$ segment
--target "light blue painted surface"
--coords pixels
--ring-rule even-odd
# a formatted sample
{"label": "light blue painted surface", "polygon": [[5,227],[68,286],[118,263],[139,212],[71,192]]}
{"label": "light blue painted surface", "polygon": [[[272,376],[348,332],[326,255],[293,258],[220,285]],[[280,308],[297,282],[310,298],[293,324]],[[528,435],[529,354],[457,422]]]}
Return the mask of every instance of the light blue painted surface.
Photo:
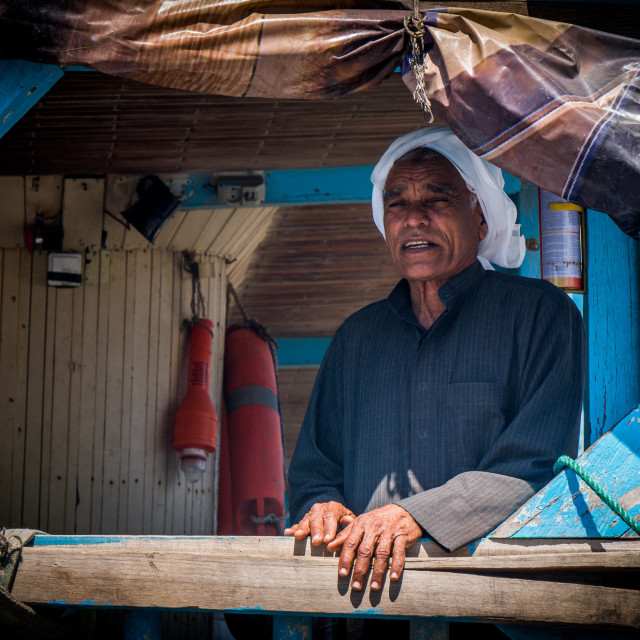
{"label": "light blue painted surface", "polygon": [[21,60],[0,60],[0,137],[7,133],[46,93],[62,76],[63,72],[58,65],[47,65]]}
{"label": "light blue painted surface", "polygon": [[588,445],[614,426],[629,410],[640,402],[640,267],[639,244],[621,232],[608,216],[589,209],[586,219],[587,232],[586,263],[587,290],[584,316],[587,332],[588,373],[585,406]]}
{"label": "light blue painted surface", "polygon": [[[566,469],[527,503],[511,518],[496,530],[495,537],[528,538],[574,538],[597,537],[609,538],[634,535],[631,529],[607,506],[593,492],[573,471]],[[638,406],[583,454],[577,460],[632,517],[640,514],[640,406]]]}
{"label": "light blue painted surface", "polygon": [[[264,170],[264,179],[266,184],[264,201],[254,206],[295,206],[300,205],[354,203],[370,203],[372,191],[370,176],[374,166],[363,166],[284,170]],[[180,198],[181,208],[185,210],[207,208],[231,208],[239,205],[219,203],[217,197],[216,190],[212,183],[214,176],[209,173],[192,173],[185,179],[172,179],[167,181],[173,193]],[[512,194],[517,192],[520,187],[520,180],[508,174],[503,174],[505,178],[505,191]],[[251,171],[238,171],[235,175],[254,175]]]}
{"label": "light blue painted surface", "polygon": [[279,368],[313,366],[319,366],[331,341],[330,337],[310,337],[306,338],[277,338],[278,348],[277,355]]}

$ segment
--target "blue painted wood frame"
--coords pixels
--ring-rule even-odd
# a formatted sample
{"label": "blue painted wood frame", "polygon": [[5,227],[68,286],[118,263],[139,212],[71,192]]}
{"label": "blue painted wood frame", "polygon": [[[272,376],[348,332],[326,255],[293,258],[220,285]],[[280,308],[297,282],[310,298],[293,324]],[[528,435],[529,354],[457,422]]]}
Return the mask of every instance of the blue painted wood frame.
{"label": "blue painted wood frame", "polygon": [[[530,500],[514,515],[496,529],[489,537],[508,538],[615,538],[635,535],[631,528],[618,517],[572,470],[564,469],[544,488]],[[640,513],[640,406],[637,406],[610,431],[593,444],[577,461],[633,518]]]}
{"label": "blue painted wood frame", "polygon": [[[353,203],[370,203],[372,188],[370,177],[373,166],[358,166],[306,169],[278,170],[266,170],[260,173],[265,179],[265,194],[264,201],[251,206],[286,206]],[[187,178],[169,180],[170,189],[182,200],[180,206],[182,210],[234,207],[239,205],[219,202],[213,182],[215,177],[212,173],[191,173]],[[520,180],[504,172],[505,189],[509,194],[517,193],[520,187]],[[257,172],[240,171],[233,174],[240,176],[252,175]]]}
{"label": "blue painted wood frame", "polygon": [[59,66],[42,64],[20,60],[0,60],[0,138],[33,107],[62,76],[63,72]]}
{"label": "blue painted wood frame", "polygon": [[595,441],[621,419],[631,408],[640,402],[640,255],[638,243],[621,232],[607,215],[589,210],[586,219],[587,232],[586,259],[587,294],[584,314],[587,333],[588,376],[585,407],[588,444]]}

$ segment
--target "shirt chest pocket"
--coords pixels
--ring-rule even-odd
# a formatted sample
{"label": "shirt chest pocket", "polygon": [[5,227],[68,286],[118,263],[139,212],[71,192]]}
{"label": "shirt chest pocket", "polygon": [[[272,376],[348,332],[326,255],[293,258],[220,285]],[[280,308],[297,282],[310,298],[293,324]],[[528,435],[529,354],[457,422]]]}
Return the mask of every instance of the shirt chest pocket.
{"label": "shirt chest pocket", "polygon": [[444,427],[452,433],[456,442],[456,447],[471,469],[477,464],[510,422],[514,414],[515,389],[505,384],[484,382],[466,382],[447,384],[445,413],[443,417]]}

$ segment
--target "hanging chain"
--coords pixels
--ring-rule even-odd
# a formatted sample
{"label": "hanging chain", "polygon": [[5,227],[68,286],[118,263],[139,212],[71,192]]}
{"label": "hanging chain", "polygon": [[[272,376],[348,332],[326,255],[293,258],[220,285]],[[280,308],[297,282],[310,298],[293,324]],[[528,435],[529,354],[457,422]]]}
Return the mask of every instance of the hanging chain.
{"label": "hanging chain", "polygon": [[199,322],[200,318],[206,317],[206,307],[204,297],[202,292],[199,269],[199,265],[195,258],[195,253],[184,250],[182,253],[183,261],[183,268],[191,275],[192,281],[192,293],[191,306],[192,316],[191,320],[186,322],[191,329],[195,323]]}
{"label": "hanging chain", "polygon": [[431,124],[434,120],[430,102],[427,93],[425,82],[425,76],[427,69],[427,62],[424,49],[424,37],[426,30],[424,19],[420,16],[419,0],[414,0],[414,15],[404,18],[404,27],[410,38],[412,52],[409,63],[416,79],[416,88],[413,94],[414,100],[422,107],[423,115],[426,124]]}

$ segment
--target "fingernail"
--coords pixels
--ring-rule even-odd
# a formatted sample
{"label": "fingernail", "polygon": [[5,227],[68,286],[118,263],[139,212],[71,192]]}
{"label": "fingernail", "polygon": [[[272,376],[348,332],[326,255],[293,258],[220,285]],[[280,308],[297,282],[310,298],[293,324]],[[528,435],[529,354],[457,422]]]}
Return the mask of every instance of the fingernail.
{"label": "fingernail", "polygon": [[379,586],[377,582],[373,581],[371,584],[371,589],[376,590],[380,587]]}
{"label": "fingernail", "polygon": [[398,574],[396,572],[392,572],[390,577],[394,580],[398,578]]}
{"label": "fingernail", "polygon": [[361,587],[360,582],[356,581],[352,583],[352,588],[355,590],[360,590]]}
{"label": "fingernail", "polygon": [[348,574],[348,570],[346,568],[342,568],[339,570],[339,574],[342,576],[346,576]]}
{"label": "fingernail", "polygon": [[317,543],[321,542],[321,537],[318,535],[317,535],[313,537],[312,541],[313,543]]}

